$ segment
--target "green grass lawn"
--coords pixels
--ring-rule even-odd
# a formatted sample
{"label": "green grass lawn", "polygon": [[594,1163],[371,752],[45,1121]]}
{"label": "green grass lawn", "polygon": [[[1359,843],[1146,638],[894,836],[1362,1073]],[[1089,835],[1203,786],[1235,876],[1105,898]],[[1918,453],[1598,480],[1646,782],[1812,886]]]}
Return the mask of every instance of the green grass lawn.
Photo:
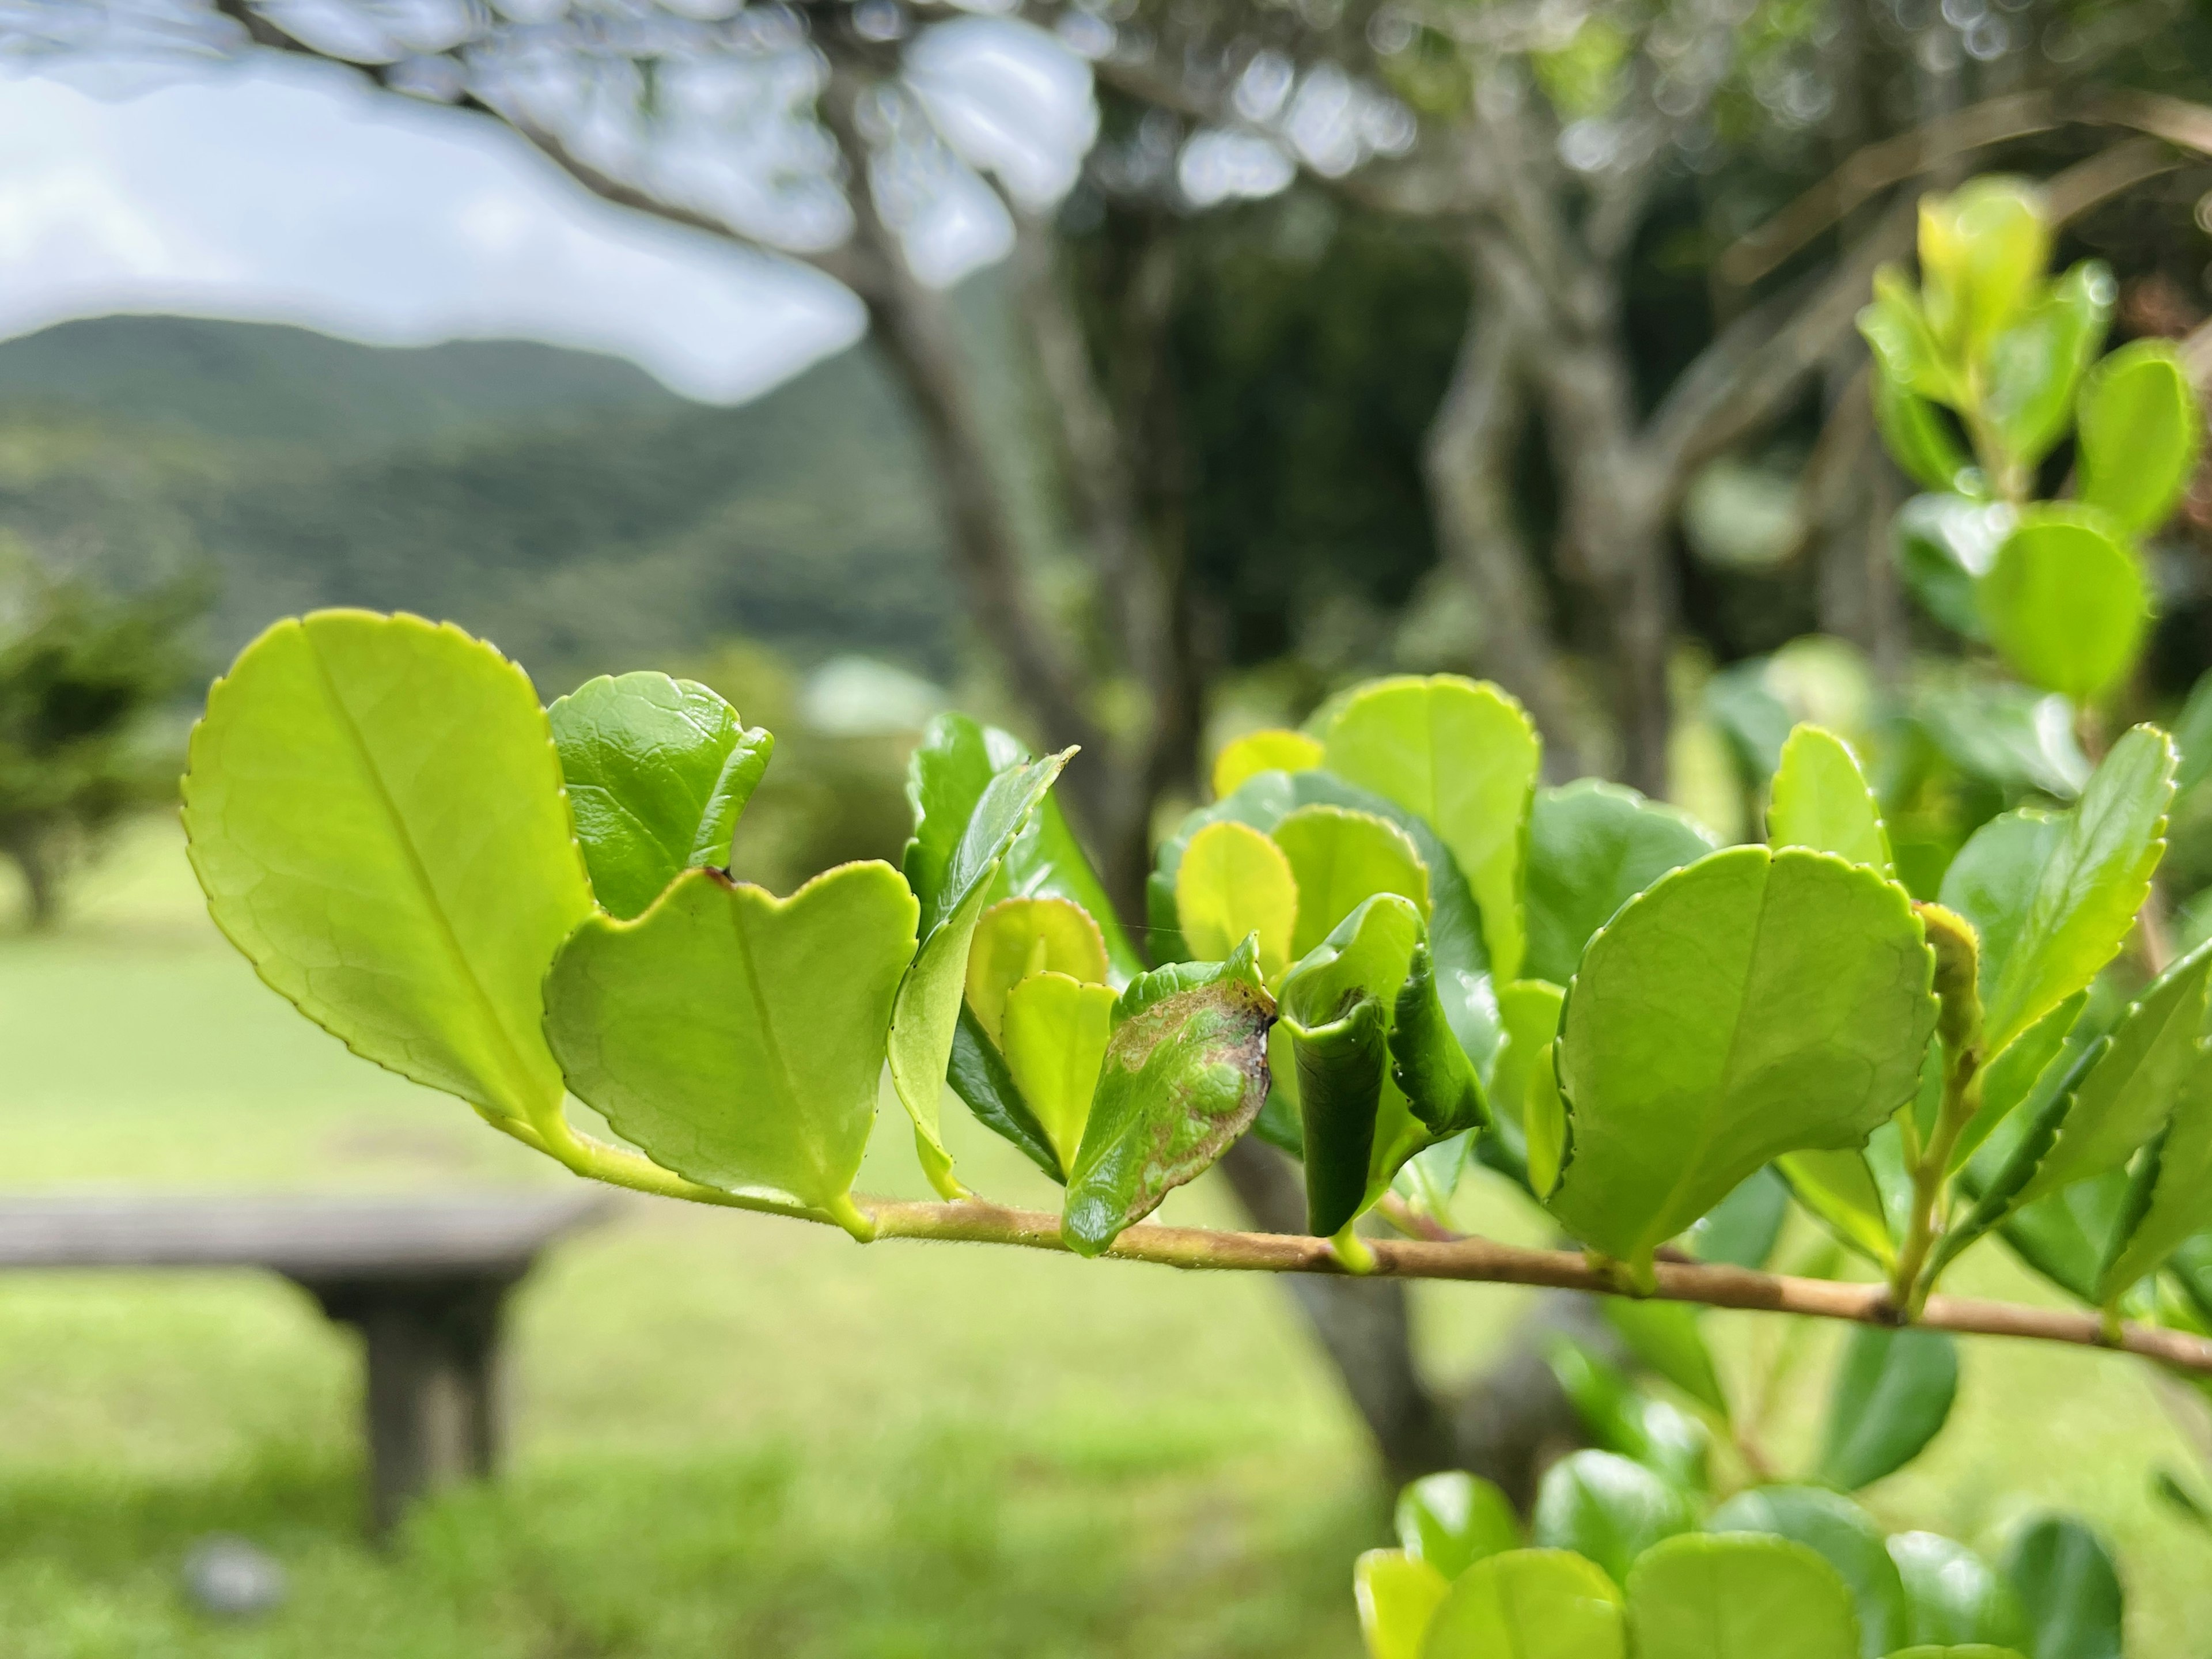
{"label": "green grass lawn", "polygon": [[[822,1656],[822,1659],[1348,1658],[1357,1653],[1348,1562],[1381,1532],[1383,1512],[1358,1430],[1273,1283],[1007,1251],[893,1243],[863,1249],[826,1229],[640,1200],[559,1252],[520,1295],[514,1332],[514,1459],[503,1483],[426,1505],[388,1553],[360,1542],[356,1355],[297,1291],[248,1275],[33,1275],[0,1279],[0,1653],[9,1659],[198,1655],[458,1659]],[[169,823],[135,830],[93,878],[58,938],[0,934],[0,1112],[9,1188],[424,1189],[567,1180],[447,1100],[358,1062],[263,989],[204,920]],[[1922,1462],[1869,1495],[1890,1525],[1936,1527],[1994,1548],[2021,1513],[2057,1504],[2082,1510],[2119,1546],[2130,1581],[2134,1659],[2193,1659],[2212,1645],[2212,1547],[2148,1498],[2152,1470],[2202,1467],[2138,1365],[2108,1355],[1972,1344],[1954,1423]],[[211,1625],[182,1603],[176,1570],[194,1538],[239,1531],[276,1553],[292,1574],[289,1605],[258,1625]],[[1522,1301],[1508,1290],[1421,1286],[1425,1358],[1445,1376],[1474,1366]],[[957,1146],[971,1180],[1006,1197],[1048,1201],[1018,1157],[971,1132]],[[1780,1403],[1772,1443],[1784,1463],[1808,1455],[1824,1365]],[[864,1186],[919,1191],[905,1138],[886,1121]],[[1736,1316],[1713,1325],[1739,1368],[1766,1328]],[[2022,1291],[2002,1261],[1968,1262],[1966,1289]],[[1223,1199],[1202,1182],[1170,1214],[1225,1219]]]}

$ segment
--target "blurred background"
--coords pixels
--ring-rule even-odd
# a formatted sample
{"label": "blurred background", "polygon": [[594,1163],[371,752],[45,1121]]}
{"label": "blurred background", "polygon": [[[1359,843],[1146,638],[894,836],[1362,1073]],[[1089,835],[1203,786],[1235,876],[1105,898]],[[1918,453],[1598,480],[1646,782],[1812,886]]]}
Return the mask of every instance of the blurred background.
{"label": "blurred background", "polygon": [[[2018,689],[1915,602],[1905,483],[1875,440],[1855,315],[1877,262],[1908,257],[1917,194],[1996,168],[2048,180],[2063,259],[2103,258],[2119,282],[2115,338],[2171,336],[2211,372],[2212,9],[2196,0],[793,0],[8,1],[0,4],[0,1187],[25,1190],[471,1191],[566,1180],[441,1097],[363,1066],[265,993],[204,919],[171,805],[185,732],[211,674],[276,617],[344,603],[451,617],[524,663],[548,701],[593,674],[651,666],[706,681],[780,740],[737,845],[737,872],[783,891],[830,863],[900,853],[904,757],[931,714],[957,705],[1082,755],[1064,793],[1132,924],[1153,836],[1203,795],[1214,750],[1374,672],[1454,670],[1500,680],[1545,728],[1550,777],[1615,776],[1745,836],[1790,720],[1816,717],[1871,747],[1907,880],[1929,893],[1966,832],[2008,805],[2069,796],[2087,770],[2063,711]],[[508,1474],[422,1506],[386,1548],[361,1539],[358,1354],[296,1289],[249,1275],[0,1276],[0,1647],[11,1655],[1350,1656],[1349,1563],[1383,1530],[1388,1476],[1432,1462],[1528,1462],[1569,1434],[1514,1290],[1364,1285],[1354,1298],[1012,1254],[851,1243],[817,1230],[638,1201],[556,1251],[515,1303]],[[2130,1577],[2131,1652],[2197,1654],[2212,1607],[2212,1537],[2159,1491],[2203,1483],[2202,1420],[2129,1361],[1972,1343],[1958,1411],[1930,1454],[1867,1496],[1884,1522],[1986,1540],[2031,1507],[2077,1509],[2115,1540]],[[2212,657],[2212,484],[2154,542],[2158,629],[2124,713],[2170,719]],[[196,1543],[242,1536],[282,1569],[282,1603],[242,1622],[209,1614],[179,1577]],[[1758,1431],[1802,1464],[1832,1334],[1805,1331],[1806,1382],[1765,1401]],[[996,1195],[1043,1200],[1042,1180],[964,1121],[960,1154]],[[1460,1201],[1470,1225],[1538,1243],[1545,1219],[1476,1175]],[[2182,892],[2212,878],[2212,802],[2197,790],[2176,817]],[[1962,1265],[1962,1289],[2053,1295],[1992,1249]],[[863,1186],[920,1192],[903,1135],[882,1134]],[[1229,1223],[1237,1200],[1211,1176],[1169,1212]],[[1723,1352],[1750,1376],[1765,1336],[1717,1315]]]}

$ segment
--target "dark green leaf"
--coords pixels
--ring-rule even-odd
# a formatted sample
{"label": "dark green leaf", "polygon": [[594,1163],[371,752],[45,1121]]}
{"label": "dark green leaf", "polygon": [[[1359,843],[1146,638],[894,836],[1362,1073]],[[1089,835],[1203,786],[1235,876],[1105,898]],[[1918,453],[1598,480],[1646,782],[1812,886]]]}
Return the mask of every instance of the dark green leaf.
{"label": "dark green leaf", "polygon": [[1395,1528],[1404,1552],[1428,1563],[1449,1580],[1455,1578],[1476,1560],[1522,1547],[1522,1528],[1510,1501],[1494,1484],[1464,1472],[1445,1472],[1426,1476],[1408,1485],[1400,1494],[1395,1510]]}
{"label": "dark green leaf", "polygon": [[1541,1547],[1572,1550],[1596,1563],[1617,1584],[1626,1582],[1632,1564],[1645,1550],[1661,1540],[1690,1529],[1693,1522],[1685,1496],[1646,1468],[1620,1455],[1600,1451],[1581,1451],[1560,1460],[1547,1471],[1540,1486],[1532,1528],[1534,1542]]}
{"label": "dark green leaf", "polygon": [[1957,1391],[1957,1352],[1952,1338],[1942,1332],[1863,1326],[1853,1329],[1833,1384],[1819,1478],[1844,1491],[1856,1491],[1906,1465],[1935,1437],[1947,1419]]}
{"label": "dark green leaf", "polygon": [[1787,1538],[1747,1534],[1724,1536],[1684,1534],[1655,1545],[1637,1561],[1626,1581],[1628,1617],[1636,1659],[1727,1659],[1730,1656],[1790,1656],[1790,1659],[1859,1659],[1858,1632],[1850,1591],[1819,1553]]}
{"label": "dark green leaf", "polygon": [[1065,1176],[1045,1131],[1024,1101],[1003,1058],[969,1007],[961,1007],[947,1072],[947,1083],[981,1121],[1015,1146],[1054,1182],[1064,1183]]}
{"label": "dark green leaf", "polygon": [[1481,1085],[1473,1065],[1451,1033],[1437,994],[1431,953],[1425,941],[1416,946],[1397,995],[1389,1041],[1393,1080],[1405,1095],[1409,1109],[1435,1140],[1483,1127],[1487,1117]]}
{"label": "dark green leaf", "polygon": [[1905,1640],[1907,1614],[1904,1587],[1896,1565],[1888,1554],[1881,1529],[1861,1508],[1840,1495],[1821,1487],[1784,1485],[1755,1488],[1738,1494],[1715,1510],[1706,1523],[1710,1531],[1768,1533],[1793,1540],[1817,1552],[1841,1577],[1851,1595],[1857,1621],[1861,1659],[1880,1659]]}
{"label": "dark green leaf", "polygon": [[1887,1546],[1904,1583],[1908,1610],[1908,1638],[1911,1644],[1932,1645],[1981,1644],[2020,1650],[2026,1641],[2025,1619],[2011,1588],[1994,1569],[1964,1545],[1929,1532],[1910,1532],[1893,1536]]}
{"label": "dark green leaf", "polygon": [[1683,1237],[1691,1252],[1703,1261],[1750,1268],[1763,1268],[1769,1261],[1787,1215],[1790,1195],[1789,1185],[1771,1166],[1753,1174],[1689,1230]]}
{"label": "dark green leaf", "polygon": [[2187,371],[2172,342],[2142,338],[2123,347],[2099,363],[2082,387],[2078,417],[2080,494],[2084,501],[2111,513],[2128,530],[2143,535],[2158,529],[2171,514],[2193,474],[2202,441],[2202,419]]}
{"label": "dark green leaf", "polygon": [[2077,1522],[2056,1515],[2039,1517],[2018,1534],[2003,1564],[2026,1617],[2028,1638],[2025,1649],[2029,1659],[2123,1659],[2123,1597],[2118,1577],[2110,1556],[2094,1534]]}

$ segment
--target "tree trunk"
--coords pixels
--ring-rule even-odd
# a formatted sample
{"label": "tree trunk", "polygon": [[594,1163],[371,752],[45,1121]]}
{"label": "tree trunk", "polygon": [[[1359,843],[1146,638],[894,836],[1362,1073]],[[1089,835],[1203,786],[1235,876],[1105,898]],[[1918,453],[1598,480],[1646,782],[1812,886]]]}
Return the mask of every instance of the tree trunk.
{"label": "tree trunk", "polygon": [[28,927],[34,931],[49,931],[58,924],[61,911],[61,886],[56,861],[41,826],[32,823],[9,826],[0,833],[0,850],[17,866],[25,890],[25,915]]}

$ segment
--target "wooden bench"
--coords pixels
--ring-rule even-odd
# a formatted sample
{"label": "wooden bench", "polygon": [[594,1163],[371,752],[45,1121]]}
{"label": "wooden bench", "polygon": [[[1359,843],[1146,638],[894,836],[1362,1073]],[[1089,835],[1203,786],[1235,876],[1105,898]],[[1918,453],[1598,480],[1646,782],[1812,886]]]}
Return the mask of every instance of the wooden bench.
{"label": "wooden bench", "polygon": [[611,1203],[605,1193],[404,1198],[212,1196],[17,1197],[0,1199],[0,1269],[258,1267],[283,1275],[309,1291],[329,1317],[360,1331],[366,1357],[365,1415],[370,1466],[370,1529],[383,1535],[411,1499],[452,1480],[494,1474],[503,1448],[499,1340],[506,1297],[550,1243],[604,1216]]}

